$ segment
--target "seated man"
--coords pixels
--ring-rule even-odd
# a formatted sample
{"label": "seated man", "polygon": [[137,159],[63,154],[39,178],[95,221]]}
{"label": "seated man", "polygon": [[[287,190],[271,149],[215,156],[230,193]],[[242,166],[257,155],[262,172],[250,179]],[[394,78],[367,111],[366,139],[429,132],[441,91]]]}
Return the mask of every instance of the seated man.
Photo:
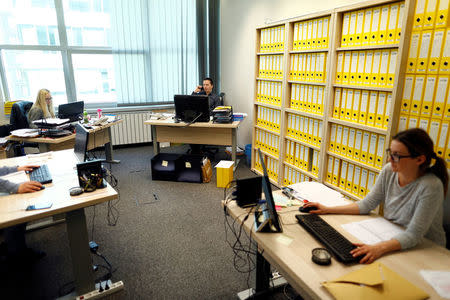
{"label": "seated man", "polygon": [[[46,255],[45,253],[27,248],[25,241],[25,234],[26,224],[20,224],[4,229],[6,245],[2,243],[2,250],[7,253],[0,253],[10,258],[15,258],[23,260],[25,263],[34,261]],[[17,184],[4,179],[0,179],[0,192],[13,194],[17,192],[18,194],[35,192],[41,190],[42,184],[35,181],[29,181]],[[19,171],[30,171],[38,166],[26,165],[28,166],[0,167],[0,176]]]}
{"label": "seated man", "polygon": [[214,81],[210,78],[208,77],[203,80],[203,85],[198,85],[197,87],[192,94],[193,95],[208,95],[209,99],[210,113],[214,110],[214,108],[220,105],[221,105],[219,96],[215,94],[212,93],[213,87],[214,87],[213,82]]}

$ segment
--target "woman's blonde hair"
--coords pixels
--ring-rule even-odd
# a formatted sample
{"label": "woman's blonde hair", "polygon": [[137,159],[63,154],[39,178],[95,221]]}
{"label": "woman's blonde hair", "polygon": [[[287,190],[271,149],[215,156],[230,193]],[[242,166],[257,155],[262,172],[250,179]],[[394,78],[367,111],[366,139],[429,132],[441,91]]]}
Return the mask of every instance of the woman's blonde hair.
{"label": "woman's blonde hair", "polygon": [[54,118],[55,116],[52,99],[48,105],[47,106],[46,97],[50,92],[48,89],[40,89],[38,93],[35,103],[34,102],[33,107],[37,107],[41,109],[42,109],[44,117],[45,118]]}

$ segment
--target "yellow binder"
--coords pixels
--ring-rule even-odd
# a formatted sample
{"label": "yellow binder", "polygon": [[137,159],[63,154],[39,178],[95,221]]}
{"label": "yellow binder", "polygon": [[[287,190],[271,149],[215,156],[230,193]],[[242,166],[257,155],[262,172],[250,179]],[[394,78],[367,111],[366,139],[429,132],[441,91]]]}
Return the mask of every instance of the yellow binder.
{"label": "yellow binder", "polygon": [[347,96],[345,110],[345,114],[344,119],[347,121],[351,121],[352,119],[352,112],[353,102],[354,90],[352,89],[348,89],[347,92]]}
{"label": "yellow binder", "polygon": [[438,137],[437,147],[436,152],[438,156],[443,157],[445,153],[447,142],[448,134],[449,122],[447,121],[443,121],[442,123],[441,121],[440,131]]}
{"label": "yellow binder", "polygon": [[317,109],[316,113],[320,115],[323,115],[323,111],[324,95],[324,87],[319,87],[318,92],[318,96]]}
{"label": "yellow binder", "polygon": [[389,5],[383,5],[381,8],[380,20],[379,27],[379,37],[377,43],[379,45],[386,44],[387,27],[389,20]]}
{"label": "yellow binder", "polygon": [[342,96],[341,100],[340,107],[339,119],[344,120],[345,118],[346,113],[346,109],[347,95],[348,89],[344,88],[343,88],[342,92]]}
{"label": "yellow binder", "polygon": [[430,119],[425,117],[419,119],[419,123],[418,127],[428,132],[429,130],[430,123]]}
{"label": "yellow binder", "polygon": [[349,35],[348,37],[349,31],[350,17],[350,13],[348,12],[346,13],[344,13],[343,18],[342,28],[341,47],[347,47],[348,43]]}
{"label": "yellow binder", "polygon": [[419,124],[419,120],[417,116],[411,116],[411,114],[408,118],[408,122],[407,127],[406,129],[415,128],[417,128]]}
{"label": "yellow binder", "polygon": [[408,115],[404,114],[400,114],[399,119],[397,130],[397,132],[400,132],[406,130],[408,127]]}
{"label": "yellow binder", "polygon": [[303,151],[300,150],[301,145],[297,143],[295,143],[295,156],[293,162],[293,163],[295,166],[299,166],[301,165],[300,161],[300,157],[303,156]]}
{"label": "yellow binder", "polygon": [[406,72],[409,73],[415,73],[416,68],[417,64],[417,60],[420,42],[420,36],[421,36],[420,32],[413,32],[411,35],[410,45],[408,55]]}
{"label": "yellow binder", "polygon": [[375,87],[378,86],[380,74],[380,72],[381,52],[380,50],[375,50],[373,56],[372,68],[371,73],[371,81],[370,85]]}
{"label": "yellow binder", "polygon": [[340,165],[340,161],[339,158],[334,158],[333,175],[332,183],[334,186],[338,186],[339,182]]}
{"label": "yellow binder", "polygon": [[332,183],[333,171],[333,157],[331,156],[328,157],[327,174],[326,182],[331,183]]}
{"label": "yellow binder", "polygon": [[365,90],[362,90],[361,95],[361,99],[359,113],[358,123],[362,124],[366,124],[367,118],[367,110],[369,102],[369,91]]}
{"label": "yellow binder", "polygon": [[371,72],[373,60],[373,51],[369,51],[371,50],[367,51],[366,52],[366,57],[365,61],[364,74],[363,85],[368,86],[370,86],[371,78]]}
{"label": "yellow binder", "polygon": [[342,135],[341,146],[341,150],[340,154],[344,156],[348,155],[347,154],[348,137],[349,133],[349,127],[345,126],[343,128]]}
{"label": "yellow binder", "polygon": [[365,51],[359,51],[358,54],[358,64],[356,78],[356,84],[358,85],[362,85],[364,81],[364,76],[365,60],[366,58]]}
{"label": "yellow binder", "polygon": [[445,40],[443,49],[440,61],[439,74],[450,74],[450,29],[446,29],[445,36]]}
{"label": "yellow binder", "polygon": [[361,169],[359,166],[355,166],[354,170],[353,185],[351,193],[356,196],[358,196],[359,188],[361,173]]}
{"label": "yellow binder", "polygon": [[318,136],[318,146],[319,148],[322,142],[323,128],[323,121],[319,121],[318,134],[317,132]]}
{"label": "yellow binder", "polygon": [[337,125],[335,124],[331,124],[330,136],[329,151],[334,152],[335,152],[336,138]]}
{"label": "yellow binder", "polygon": [[389,14],[389,21],[387,31],[386,43],[389,44],[394,44],[396,40],[396,31],[398,20],[399,7],[399,3],[395,3],[390,5]]}
{"label": "yellow binder", "polygon": [[358,194],[360,198],[362,198],[366,195],[367,181],[368,173],[367,169],[362,168],[361,170],[361,174],[359,186],[359,192]]}
{"label": "yellow binder", "polygon": [[362,46],[366,46],[369,45],[371,37],[371,33],[372,13],[372,8],[366,8],[364,11],[364,22],[363,29],[362,40],[361,42]]}
{"label": "yellow binder", "polygon": [[383,87],[387,86],[387,82],[388,70],[390,54],[390,50],[383,50],[381,53],[381,60],[380,64],[379,75],[378,86]]}
{"label": "yellow binder", "polygon": [[355,36],[356,30],[357,12],[358,11],[354,11],[350,12],[350,21],[349,26],[348,41],[347,46],[351,47],[355,46],[355,44],[356,34]]}
{"label": "yellow binder", "polygon": [[317,26],[318,20],[316,19],[315,18],[312,22],[312,30],[311,45],[311,49],[317,49]]}
{"label": "yellow binder", "polygon": [[345,190],[351,193],[352,191],[353,184],[354,166],[353,164],[349,163],[348,166]]}
{"label": "yellow binder", "polygon": [[388,93],[385,107],[384,119],[382,128],[385,129],[387,129],[390,121],[390,117],[392,101],[392,93]]}
{"label": "yellow binder", "polygon": [[421,30],[423,27],[424,17],[426,2],[426,0],[417,0],[416,3],[413,25],[413,30]]}
{"label": "yellow binder", "polygon": [[421,35],[421,37],[418,56],[417,61],[416,73],[426,73],[428,64],[428,60],[429,56],[432,33],[432,31],[423,31]]}
{"label": "yellow binder", "polygon": [[355,123],[358,123],[359,115],[360,104],[361,98],[361,90],[356,89],[355,91],[354,89],[353,103],[351,111],[351,121]]}
{"label": "yellow binder", "polygon": [[376,114],[375,123],[375,127],[382,128],[383,128],[384,118],[385,110],[385,106],[387,99],[387,97],[386,92],[379,92],[378,99]]}
{"label": "yellow binder", "polygon": [[341,84],[342,80],[342,73],[344,56],[344,52],[338,52],[337,57],[336,73],[335,82],[337,84]]}
{"label": "yellow binder", "polygon": [[328,34],[330,23],[330,17],[326,17],[323,19],[323,23],[322,40],[322,48],[328,48]]}
{"label": "yellow binder", "polygon": [[439,2],[437,10],[436,21],[435,26],[436,28],[447,27],[448,25],[448,16],[449,4],[449,0],[439,0]]}
{"label": "yellow binder", "polygon": [[434,31],[433,39],[430,55],[428,62],[428,74],[437,74],[439,69],[439,62],[442,50],[443,43],[445,31],[444,29],[438,29]]}
{"label": "yellow binder", "polygon": [[352,128],[350,128],[349,131],[348,141],[347,148],[347,153],[345,154],[348,158],[353,159],[355,142],[356,129]]}
{"label": "yellow binder", "polygon": [[323,47],[323,41],[322,37],[323,31],[323,18],[319,18],[317,21],[317,38],[316,36],[317,43],[316,45],[317,49],[322,49]]}
{"label": "yellow binder", "polygon": [[344,161],[342,161],[341,164],[340,176],[339,183],[339,188],[344,189],[345,189],[346,183],[347,172],[348,162]]}
{"label": "yellow binder", "polygon": [[391,51],[390,49],[389,62],[387,75],[386,86],[390,88],[391,88],[394,86],[395,76],[396,65],[397,59],[397,55],[398,51],[396,49],[392,49]]}
{"label": "yellow binder", "polygon": [[427,0],[426,6],[425,9],[424,19],[423,28],[426,29],[433,29],[435,22],[436,13],[437,5],[437,0]]}
{"label": "yellow binder", "polygon": [[442,118],[443,116],[443,112],[445,108],[445,102],[447,93],[449,78],[448,76],[439,76],[437,85],[436,92],[433,104],[432,115],[433,118]]}
{"label": "yellow binder", "polygon": [[335,152],[340,154],[341,152],[341,144],[342,138],[343,126],[339,125],[337,125],[336,136]]}
{"label": "yellow binder", "polygon": [[313,153],[312,168],[312,173],[317,176],[318,176],[318,151],[314,150],[313,149]]}
{"label": "yellow binder", "polygon": [[376,45],[378,44],[379,36],[379,27],[381,11],[381,7],[374,7],[372,11],[371,33],[370,38],[370,45]]}
{"label": "yellow binder", "polygon": [[403,22],[405,5],[404,2],[402,2],[399,7],[398,21],[397,23],[396,32],[396,36],[395,43],[400,43],[400,42],[402,27]]}
{"label": "yellow binder", "polygon": [[367,162],[368,157],[368,153],[370,138],[370,133],[365,131],[363,132],[362,141],[361,152],[359,160],[362,163],[366,164]]}
{"label": "yellow binder", "polygon": [[376,154],[375,163],[375,167],[378,167],[376,168],[381,169],[383,165],[384,161],[385,145],[385,138],[383,135],[379,135],[378,138]]}
{"label": "yellow binder", "polygon": [[428,134],[432,140],[434,144],[435,151],[437,147],[438,137],[440,126],[440,120],[438,119],[432,119],[431,118],[430,123],[428,130]]}
{"label": "yellow binder", "polygon": [[420,112],[420,115],[426,117],[430,117],[433,105],[433,101],[435,92],[436,82],[437,76],[433,75],[429,76],[427,76],[426,80],[424,93]]}
{"label": "yellow binder", "polygon": [[416,76],[412,75],[407,74],[405,77],[403,92],[403,94],[400,111],[405,114],[409,114],[411,105],[412,94],[414,85],[415,77]]}
{"label": "yellow binder", "polygon": [[378,135],[374,133],[371,133],[370,136],[370,142],[368,150],[367,164],[373,166],[375,162],[376,148],[377,147]]}
{"label": "yellow binder", "polygon": [[350,51],[346,51],[345,53],[344,51],[344,58],[343,65],[342,78],[341,83],[344,84],[348,84],[349,82],[349,77],[351,61],[351,53]]}
{"label": "yellow binder", "polygon": [[299,38],[299,33],[301,33],[301,28],[299,31],[299,27],[301,23],[302,22],[297,22],[295,23],[294,24],[294,30],[293,37],[294,35],[293,42],[293,49],[294,51],[299,50],[299,45],[298,47],[299,40],[302,38]]}
{"label": "yellow binder", "polygon": [[423,95],[425,83],[425,76],[421,75],[417,75],[415,78],[414,88],[413,93],[411,104],[410,115],[418,116],[420,114]]}
{"label": "yellow binder", "polygon": [[306,49],[311,49],[312,47],[312,38],[313,22],[312,20],[308,20],[307,23],[307,36],[306,45]]}
{"label": "yellow binder", "polygon": [[352,51],[351,54],[351,60],[349,76],[349,84],[351,85],[355,85],[356,83],[357,77],[358,59],[358,51]]}
{"label": "yellow binder", "polygon": [[371,91],[370,93],[369,100],[366,125],[367,124],[369,126],[375,126],[376,108],[378,96],[378,92],[374,91]]}
{"label": "yellow binder", "polygon": [[363,35],[364,17],[364,10],[361,10],[357,11],[356,32],[355,35],[354,46],[361,46],[362,39]]}
{"label": "yellow binder", "polygon": [[447,91],[446,97],[446,101],[444,110],[443,115],[443,120],[450,120],[450,87]]}
{"label": "yellow binder", "polygon": [[353,158],[354,160],[358,160],[360,159],[362,140],[362,136],[363,132],[360,130],[356,130],[354,147],[353,154]]}
{"label": "yellow binder", "polygon": [[335,92],[333,106],[333,118],[338,119],[339,117],[340,110],[341,96],[342,89],[340,88],[335,88]]}

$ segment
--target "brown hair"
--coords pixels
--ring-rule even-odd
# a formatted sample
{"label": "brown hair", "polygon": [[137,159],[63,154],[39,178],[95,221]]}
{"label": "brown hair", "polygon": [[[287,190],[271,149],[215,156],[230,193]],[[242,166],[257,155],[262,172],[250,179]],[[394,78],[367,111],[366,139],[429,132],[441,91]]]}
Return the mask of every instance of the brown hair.
{"label": "brown hair", "polygon": [[[449,178],[446,166],[446,163],[443,158],[437,156],[434,151],[434,147],[432,139],[429,136],[426,131],[420,128],[413,128],[397,133],[393,138],[393,139],[400,142],[405,145],[408,149],[412,157],[417,157],[421,155],[425,155],[425,162],[420,165],[420,170],[424,173],[430,172],[434,174],[442,181],[444,188],[444,194],[446,195],[448,187],[448,180]],[[434,165],[430,166],[432,159],[436,159]]]}

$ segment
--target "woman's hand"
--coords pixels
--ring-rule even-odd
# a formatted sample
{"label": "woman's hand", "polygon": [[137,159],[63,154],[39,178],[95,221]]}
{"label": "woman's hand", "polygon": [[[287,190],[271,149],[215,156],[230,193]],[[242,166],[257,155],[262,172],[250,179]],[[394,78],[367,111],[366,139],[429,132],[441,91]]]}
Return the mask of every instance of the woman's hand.
{"label": "woman's hand", "polygon": [[330,208],[322,204],[315,202],[308,202],[304,204],[303,207],[310,207],[312,206],[317,208],[317,209],[309,211],[309,213],[320,214],[326,214],[330,213],[329,209]]}
{"label": "woman's hand", "polygon": [[21,166],[17,168],[17,171],[31,171],[36,168],[37,168],[41,167],[37,165],[24,165],[26,166]]}
{"label": "woman's hand", "polygon": [[17,192],[18,194],[35,192],[38,191],[40,191],[42,187],[42,184],[36,181],[27,181],[29,182],[25,182],[19,185]]}
{"label": "woman's hand", "polygon": [[373,245],[359,244],[355,243],[354,245],[358,247],[349,252],[351,253],[353,257],[363,256],[359,262],[359,263],[364,264],[369,264],[373,262],[384,254],[384,248],[383,246],[379,244]]}

